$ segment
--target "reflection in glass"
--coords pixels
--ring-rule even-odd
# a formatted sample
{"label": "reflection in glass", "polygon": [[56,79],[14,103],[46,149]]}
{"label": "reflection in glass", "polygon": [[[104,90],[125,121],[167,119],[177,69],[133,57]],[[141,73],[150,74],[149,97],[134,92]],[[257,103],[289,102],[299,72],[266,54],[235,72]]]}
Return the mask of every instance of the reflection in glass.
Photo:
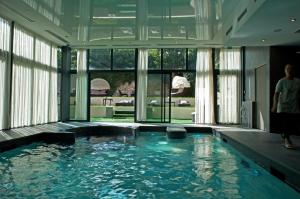
{"label": "reflection in glass", "polygon": [[38,13],[42,15],[50,21],[54,23],[55,25],[60,26],[61,24],[61,20],[62,8],[63,0],[54,0],[56,1],[50,0],[42,0],[44,1],[36,0],[22,0],[22,1],[33,9],[37,11]]}
{"label": "reflection in glass", "polygon": [[116,27],[118,28],[114,28],[113,33],[113,39],[122,39],[131,40],[135,39],[135,29],[132,27]]}
{"label": "reflection in glass", "polygon": [[160,39],[162,38],[161,31],[161,26],[149,26],[148,29],[148,38],[151,39]]}
{"label": "reflection in glass", "polygon": [[[147,31],[149,40],[162,40],[175,39],[180,41],[189,40],[206,40],[213,39],[215,34],[222,28],[222,14],[232,12],[227,9],[232,7],[234,1],[230,0],[187,0],[183,1],[157,0],[103,0],[99,1],[89,0],[21,0],[24,7],[32,9],[37,14],[63,29],[57,36],[65,38],[69,41],[83,42],[88,41],[94,43],[105,40],[128,40],[135,41],[139,40],[139,34],[141,29]],[[57,35],[49,27],[50,34]],[[63,32],[68,33],[62,35]]]}

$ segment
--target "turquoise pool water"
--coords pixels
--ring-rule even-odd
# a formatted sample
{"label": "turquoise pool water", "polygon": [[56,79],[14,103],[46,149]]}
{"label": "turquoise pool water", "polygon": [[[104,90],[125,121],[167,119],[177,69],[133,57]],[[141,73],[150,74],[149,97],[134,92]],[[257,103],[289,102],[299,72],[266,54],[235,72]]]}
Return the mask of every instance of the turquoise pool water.
{"label": "turquoise pool water", "polygon": [[162,134],[149,132],[135,138],[131,137],[101,137],[79,138],[73,146],[48,145],[40,143],[30,145],[6,152],[0,154],[0,199],[13,198],[173,198],[183,199],[198,198],[247,198],[251,199],[256,198],[289,199],[300,198],[300,194],[233,150],[214,136],[199,134],[192,134],[183,140],[169,140]]}

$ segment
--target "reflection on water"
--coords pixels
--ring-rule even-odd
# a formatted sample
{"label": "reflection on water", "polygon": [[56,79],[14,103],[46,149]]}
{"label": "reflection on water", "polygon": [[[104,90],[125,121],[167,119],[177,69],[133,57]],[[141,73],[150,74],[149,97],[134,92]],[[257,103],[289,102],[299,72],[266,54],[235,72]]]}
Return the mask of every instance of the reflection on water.
{"label": "reflection on water", "polygon": [[239,178],[235,172],[238,168],[236,159],[233,155],[213,141],[214,138],[209,136],[204,136],[194,140],[194,161],[195,171],[197,175],[202,181],[204,183],[210,184],[210,185],[207,189],[208,192],[213,192],[215,188],[211,182],[215,182],[223,191],[222,196],[226,198],[239,198],[240,194],[238,193],[240,188],[237,182]]}

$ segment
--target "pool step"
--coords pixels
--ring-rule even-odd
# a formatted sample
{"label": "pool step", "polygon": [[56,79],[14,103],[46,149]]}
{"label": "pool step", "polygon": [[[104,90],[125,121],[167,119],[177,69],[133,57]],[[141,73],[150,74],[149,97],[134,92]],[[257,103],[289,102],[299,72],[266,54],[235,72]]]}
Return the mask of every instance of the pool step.
{"label": "pool step", "polygon": [[127,117],[134,116],[134,111],[128,110],[117,110],[115,111],[114,112],[114,117]]}
{"label": "pool step", "polygon": [[187,132],[185,128],[183,127],[167,127],[166,130],[168,138],[175,139],[182,139],[186,137]]}

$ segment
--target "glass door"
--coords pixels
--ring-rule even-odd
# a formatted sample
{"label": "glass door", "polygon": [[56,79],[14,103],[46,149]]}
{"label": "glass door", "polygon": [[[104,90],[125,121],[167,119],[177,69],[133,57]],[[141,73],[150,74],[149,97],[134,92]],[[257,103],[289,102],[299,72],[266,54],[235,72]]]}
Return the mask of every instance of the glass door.
{"label": "glass door", "polygon": [[170,123],[171,110],[170,106],[171,104],[171,100],[170,96],[171,90],[171,77],[170,73],[155,73],[152,72],[148,73],[147,82],[147,97],[146,118],[146,122]]}

